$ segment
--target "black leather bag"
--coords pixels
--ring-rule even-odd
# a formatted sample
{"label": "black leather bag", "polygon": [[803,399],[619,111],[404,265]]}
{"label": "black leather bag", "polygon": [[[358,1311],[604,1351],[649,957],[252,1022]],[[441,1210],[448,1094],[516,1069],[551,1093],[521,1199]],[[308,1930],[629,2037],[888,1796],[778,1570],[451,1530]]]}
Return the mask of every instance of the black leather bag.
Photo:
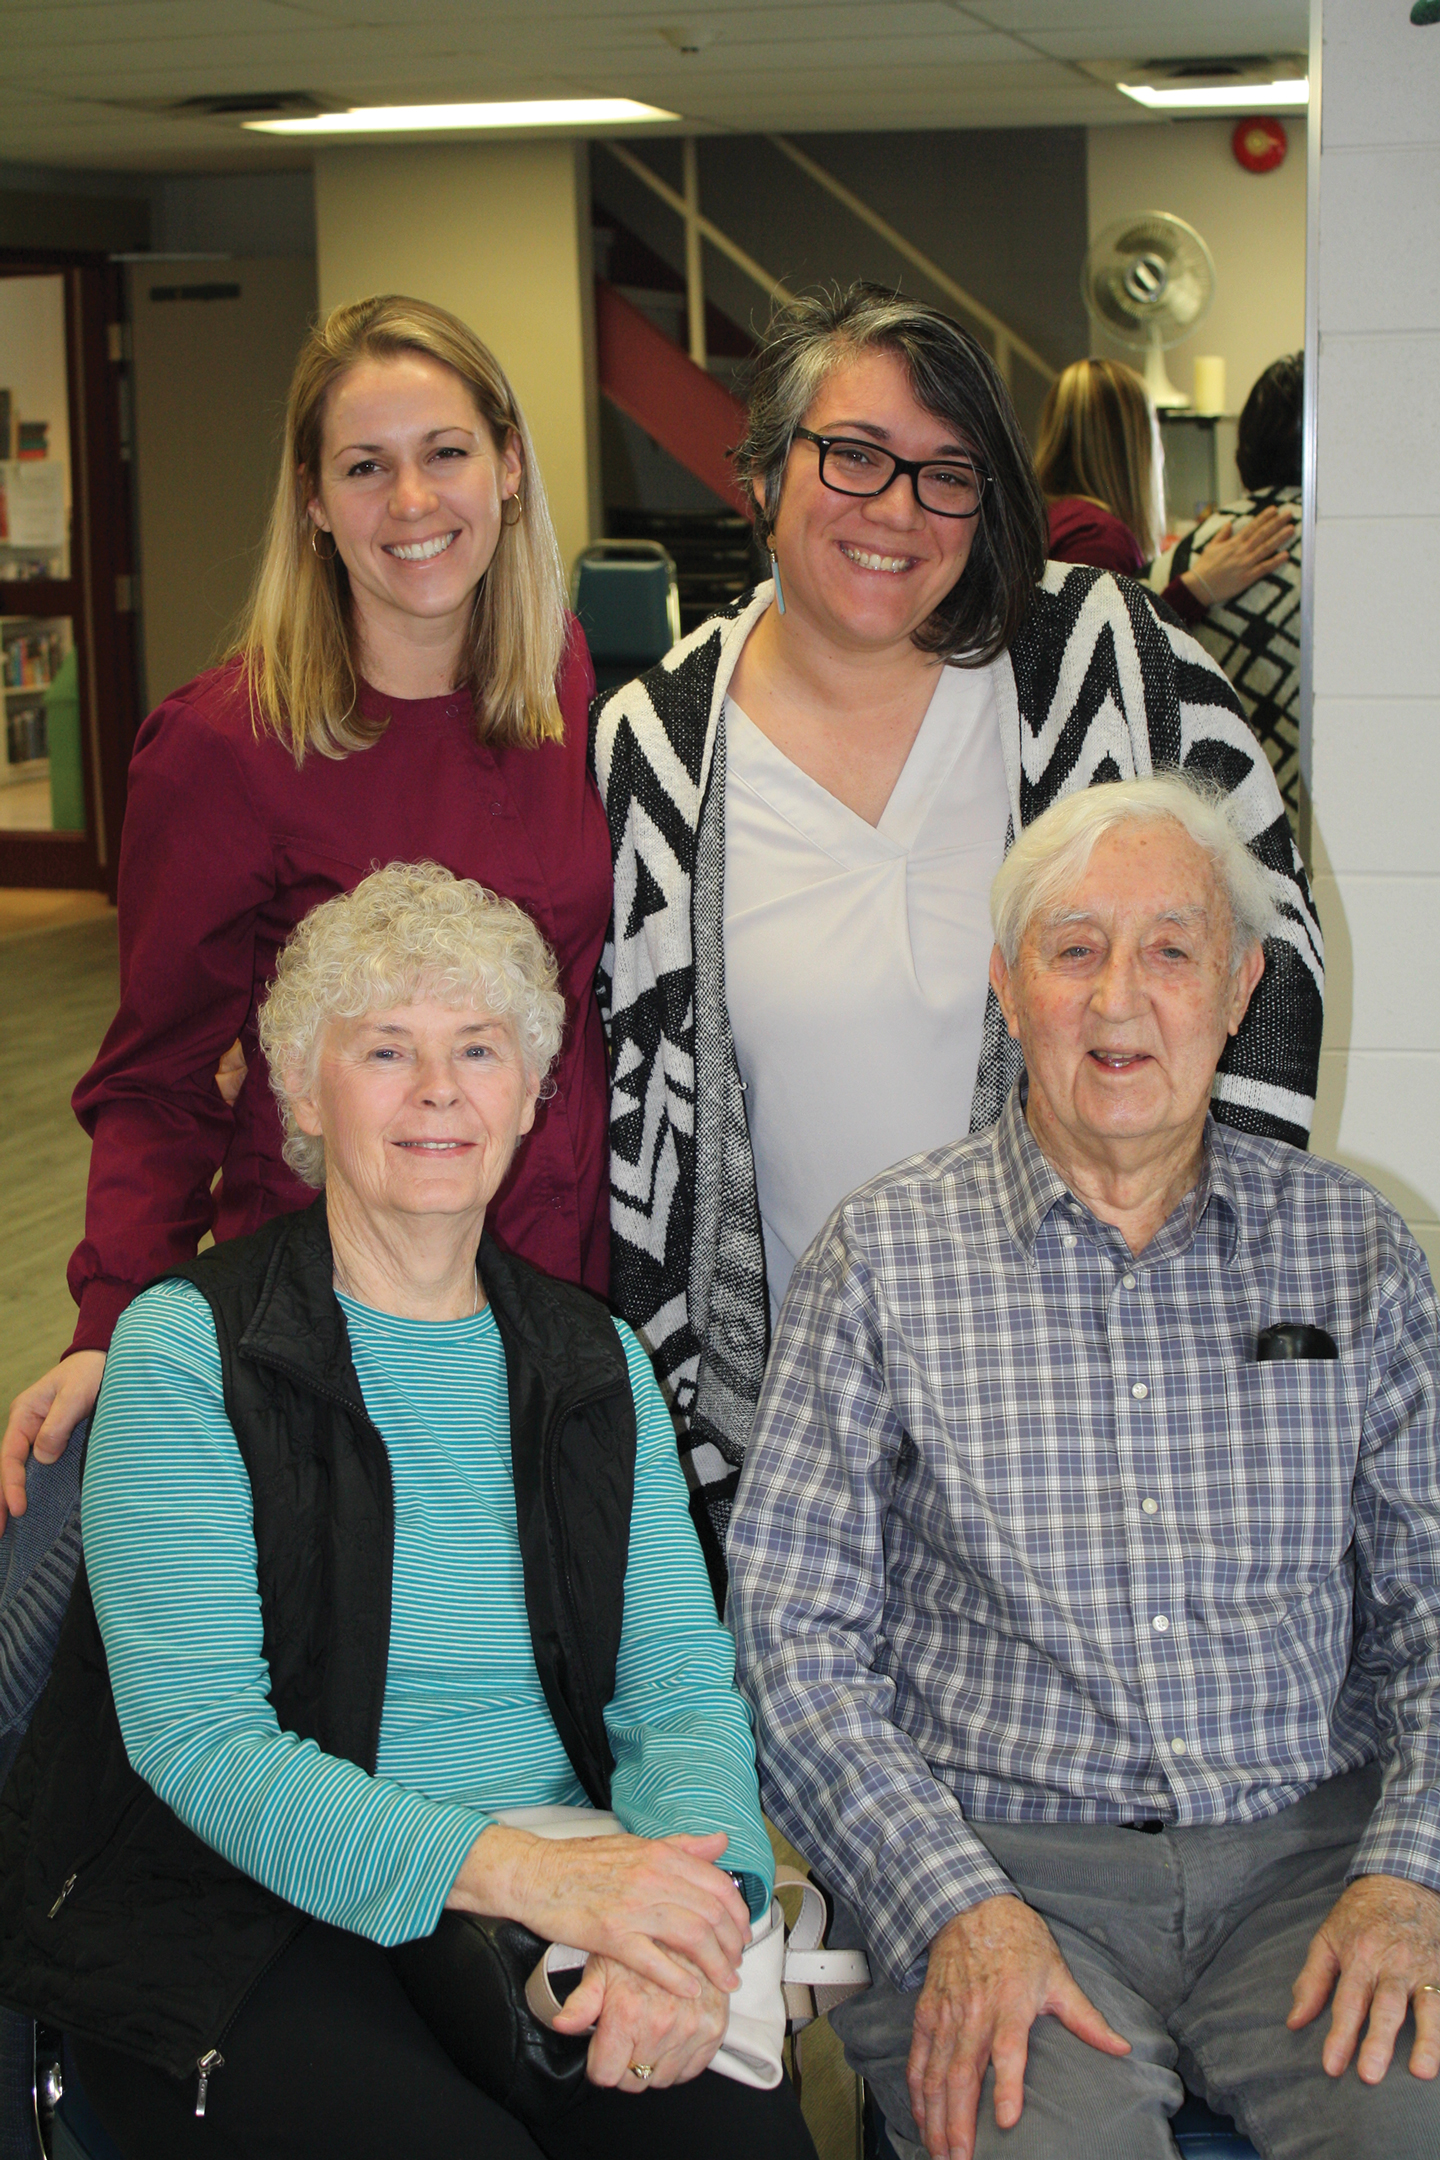
{"label": "black leather bag", "polygon": [[549,1946],[516,1921],[446,1910],[431,1936],[394,1947],[388,1957],[409,1999],[462,2074],[516,2118],[528,2124],[550,2123],[567,2112],[585,2094],[589,2035],[567,2036],[548,2029],[532,2014],[526,1999],[526,1983]]}

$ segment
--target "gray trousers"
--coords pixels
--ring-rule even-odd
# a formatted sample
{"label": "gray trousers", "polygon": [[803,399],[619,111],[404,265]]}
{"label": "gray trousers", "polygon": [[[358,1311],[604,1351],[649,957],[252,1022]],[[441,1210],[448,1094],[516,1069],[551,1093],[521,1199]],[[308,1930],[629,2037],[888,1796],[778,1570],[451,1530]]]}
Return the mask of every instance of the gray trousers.
{"label": "gray trousers", "polygon": [[[1414,2079],[1405,2068],[1415,2029],[1408,2016],[1383,2083],[1366,2087],[1352,2065],[1338,2081],[1326,2076],[1320,2059],[1330,2008],[1298,2034],[1285,2030],[1294,1985],[1313,1935],[1343,1889],[1346,1869],[1379,1795],[1379,1771],[1369,1769],[1333,1780],[1277,1816],[1255,1823],[1146,1833],[1104,1826],[973,1826],[1021,1895],[1047,1921],[1079,1986],[1133,2047],[1125,2059],[1103,2056],[1046,2015],[1031,2028],[1022,2121],[1005,2133],[993,2121],[993,2072],[986,2073],[975,2160],[1176,2160],[1168,2120],[1182,2102],[1183,2080],[1240,2125],[1266,2160],[1436,2160],[1440,2153],[1440,2082]],[[904,2078],[918,1991],[898,1991],[882,1980],[830,2014],[851,2066],[872,2088],[903,2160],[922,2155]],[[854,1947],[864,1939],[854,1914],[840,1907],[830,1940]]]}

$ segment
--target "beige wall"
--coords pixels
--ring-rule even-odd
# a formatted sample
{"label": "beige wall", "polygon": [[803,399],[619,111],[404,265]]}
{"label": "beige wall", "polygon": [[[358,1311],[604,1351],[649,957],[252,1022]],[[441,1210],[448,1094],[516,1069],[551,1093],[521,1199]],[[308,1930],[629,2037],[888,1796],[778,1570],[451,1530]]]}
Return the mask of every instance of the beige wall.
{"label": "beige wall", "polygon": [[1373,0],[1323,0],[1322,122],[1318,169],[1316,514],[1313,535],[1313,800],[1317,898],[1326,935],[1330,973],[1315,1144],[1375,1181],[1407,1216],[1440,1275],[1440,680],[1433,585],[1440,540],[1440,228],[1440,26],[1414,27],[1403,5],[1377,9]]}
{"label": "beige wall", "polygon": [[[151,706],[213,662],[234,628],[250,588],[277,478],[287,392],[294,362],[316,306],[314,260],[291,258],[188,265],[134,264],[130,283],[135,409],[135,477],[141,587],[141,623],[145,697]],[[216,284],[239,288],[232,298],[153,300],[152,291]]]}
{"label": "beige wall", "polygon": [[[1178,121],[1089,129],[1088,134],[1089,231],[1092,239],[1115,219],[1146,210],[1166,211],[1185,219],[1204,237],[1215,260],[1218,281],[1213,306],[1196,334],[1170,349],[1166,364],[1177,389],[1193,395],[1193,357],[1198,353],[1223,355],[1227,365],[1227,409],[1237,413],[1253,381],[1274,358],[1303,346],[1305,331],[1306,142],[1304,117],[1284,115],[1290,147],[1285,161],[1273,174],[1251,175],[1238,164],[1230,147],[1234,120]],[[1144,366],[1139,354],[1097,336],[1092,350]]]}
{"label": "beige wall", "polygon": [[600,529],[588,180],[584,148],[567,141],[492,144],[466,143],[323,149],[315,157],[319,297],[324,308],[387,291],[403,292],[445,307],[467,321],[496,353],[513,384],[532,431],[566,567]]}

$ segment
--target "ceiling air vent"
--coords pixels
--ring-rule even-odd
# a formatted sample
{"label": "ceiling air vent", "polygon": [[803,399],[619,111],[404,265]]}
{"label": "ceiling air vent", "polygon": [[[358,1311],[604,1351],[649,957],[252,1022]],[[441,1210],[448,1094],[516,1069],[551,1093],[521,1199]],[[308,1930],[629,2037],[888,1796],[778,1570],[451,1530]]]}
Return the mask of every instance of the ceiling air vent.
{"label": "ceiling air vent", "polygon": [[1111,86],[1124,83],[1157,91],[1214,88],[1241,89],[1248,85],[1263,86],[1281,79],[1305,77],[1309,62],[1299,53],[1164,58],[1147,61],[1086,61],[1079,63],[1085,73]]}
{"label": "ceiling air vent", "polygon": [[240,121],[263,118],[309,117],[334,108],[332,103],[322,101],[309,92],[292,91],[288,92],[243,92],[193,97],[173,104],[168,108],[176,117],[202,117]]}
{"label": "ceiling air vent", "polygon": [[179,99],[114,99],[101,101],[128,111],[184,120],[212,120],[237,125],[253,119],[306,118],[341,108],[339,101],[322,98],[308,91],[259,91],[223,93]]}

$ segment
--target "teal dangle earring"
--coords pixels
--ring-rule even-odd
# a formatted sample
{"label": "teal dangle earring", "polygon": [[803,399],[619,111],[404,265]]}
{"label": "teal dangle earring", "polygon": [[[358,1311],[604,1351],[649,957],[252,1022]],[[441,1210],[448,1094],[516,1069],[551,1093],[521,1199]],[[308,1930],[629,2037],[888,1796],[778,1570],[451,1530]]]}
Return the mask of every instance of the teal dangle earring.
{"label": "teal dangle earring", "polygon": [[777,608],[780,615],[785,615],[786,608],[778,560],[772,548],[769,555]]}

